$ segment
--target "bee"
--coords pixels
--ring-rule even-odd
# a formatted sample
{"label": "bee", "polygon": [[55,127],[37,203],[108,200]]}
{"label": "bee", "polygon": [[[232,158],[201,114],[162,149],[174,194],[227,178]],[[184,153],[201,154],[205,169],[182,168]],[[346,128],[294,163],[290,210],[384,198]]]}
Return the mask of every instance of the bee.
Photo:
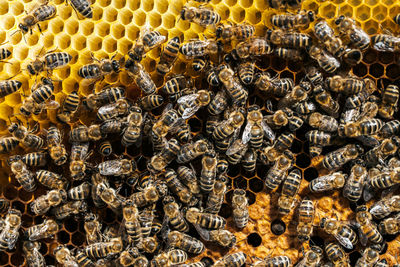
{"label": "bee", "polygon": [[207,141],[203,139],[190,143],[186,144],[185,145],[181,147],[180,151],[178,152],[176,161],[179,163],[184,163],[189,162],[198,157],[204,154],[209,150]]}
{"label": "bee", "polygon": [[382,233],[384,235],[395,235],[399,233],[400,231],[400,212],[392,217],[387,218],[381,221],[379,224],[378,228],[381,234]]}
{"label": "bee", "polygon": [[166,183],[172,193],[174,193],[179,199],[182,203],[192,205],[195,200],[192,194],[188,188],[179,180],[177,175],[175,171],[173,169],[167,168],[165,171],[165,175],[164,173]]}
{"label": "bee", "polygon": [[379,163],[381,163],[390,156],[395,154],[400,144],[400,140],[397,136],[393,136],[393,137],[385,139],[383,139],[379,145],[375,147],[370,150],[365,154],[365,158],[367,166],[373,166]]}
{"label": "bee", "polygon": [[159,107],[164,103],[164,99],[161,95],[155,94],[151,94],[146,96],[145,96],[139,100],[140,105],[143,109],[148,111],[151,110],[155,109]]}
{"label": "bee", "polygon": [[156,255],[152,261],[152,266],[159,267],[175,265],[178,265],[184,263],[188,258],[188,256],[186,252],[182,250],[178,249],[173,249],[166,251]]}
{"label": "bee", "polygon": [[116,102],[119,98],[124,98],[126,94],[126,90],[124,88],[120,87],[109,87],[102,89],[99,93],[95,93],[89,94],[83,102],[83,103],[88,109],[93,110],[102,106],[112,103]]}
{"label": "bee", "polygon": [[122,176],[131,174],[136,168],[136,164],[134,160],[122,159],[118,159],[120,160],[110,160],[99,163],[97,167],[101,175],[106,175],[106,176],[110,175],[117,176]]}
{"label": "bee", "polygon": [[172,138],[167,143],[165,147],[159,153],[155,155],[150,159],[150,163],[148,165],[149,170],[152,171],[159,172],[165,169],[167,166],[169,164],[175,159],[181,148],[177,140]]}
{"label": "bee", "polygon": [[[177,172],[179,179],[188,187],[192,194],[199,194],[200,192],[200,188],[196,174],[194,170],[185,166],[180,166],[179,168],[178,166]],[[215,190],[215,186],[214,184],[214,188]],[[212,193],[213,192],[209,193],[212,194]]]}
{"label": "bee", "polygon": [[99,145],[98,150],[99,152],[103,157],[107,157],[111,155],[112,153],[112,146],[110,141],[102,141]]}
{"label": "bee", "polygon": [[3,213],[9,209],[10,205],[10,201],[4,198],[0,198],[0,213]]}
{"label": "bee", "polygon": [[237,76],[234,75],[234,71],[232,69],[228,68],[224,68],[219,72],[218,77],[224,86],[228,94],[231,98],[235,105],[236,104],[241,105],[245,103],[248,97],[248,93],[246,89],[241,85],[239,80]]}
{"label": "bee", "polygon": [[267,73],[258,73],[257,75],[256,73],[254,84],[256,88],[264,92],[270,93],[270,92],[277,96],[284,96],[293,88],[294,84],[294,83],[293,79],[289,78],[283,78],[279,79],[275,78],[271,78],[269,74]]}
{"label": "bee", "polygon": [[340,243],[342,245],[348,249],[353,249],[353,246],[355,246],[358,240],[357,234],[356,234],[352,228],[343,222],[334,219],[322,218],[320,222],[320,227],[327,233],[334,236]]}
{"label": "bee", "polygon": [[233,39],[238,40],[248,39],[249,38],[253,36],[255,32],[255,30],[254,26],[246,23],[242,24],[238,24],[234,25],[230,24],[221,24],[217,26],[215,34],[217,39],[221,39],[225,41],[228,41]]}
{"label": "bee", "polygon": [[387,52],[398,52],[400,49],[400,38],[392,35],[390,34],[378,34],[376,35],[371,37],[371,42],[372,48],[376,50],[376,51]]}
{"label": "bee", "polygon": [[77,267],[78,265],[75,258],[72,254],[72,252],[65,246],[61,245],[57,247],[56,247],[53,252],[56,260],[58,263],[63,265],[64,266],[73,267]]}
{"label": "bee", "polygon": [[321,72],[314,66],[308,66],[310,67],[306,67],[306,76],[309,81],[315,86],[320,85],[323,83],[324,79]]}
{"label": "bee", "polygon": [[212,97],[212,93],[210,91],[204,90],[200,90],[193,94],[185,95],[178,99],[178,113],[183,120],[187,119],[194,115],[201,107],[207,106],[210,102]]}
{"label": "bee", "polygon": [[[5,47],[1,47],[0,50],[0,62],[5,62],[5,63],[7,62],[3,60],[6,59],[10,57],[12,53],[11,52],[10,50]],[[4,43],[0,44],[1,45],[6,43],[8,42],[2,42]],[[2,82],[0,82],[0,87],[1,89],[1,86]],[[0,89],[0,93],[2,90]],[[15,89],[14,93],[16,91]],[[19,81],[18,83],[20,83]]]}
{"label": "bee", "polygon": [[385,189],[390,187],[396,184],[400,183],[400,175],[396,167],[396,169],[388,171],[380,171],[374,175],[370,174],[369,179],[369,184],[375,189]]}
{"label": "bee", "polygon": [[169,133],[167,132],[171,131],[181,124],[183,120],[180,117],[178,113],[175,109],[170,108],[170,106],[167,106],[164,110],[160,118],[153,124],[152,129],[152,134],[153,134],[158,137],[164,137]]}
{"label": "bee", "polygon": [[308,118],[308,122],[310,126],[316,128],[321,131],[328,132],[336,132],[338,128],[338,123],[336,119],[331,116],[325,115],[322,114],[318,112],[313,112]]}
{"label": "bee", "polygon": [[303,252],[303,259],[295,266],[298,267],[314,267],[319,266],[320,262],[322,261],[323,255],[323,251],[320,247],[316,246],[311,246],[310,250],[309,250],[304,254]]}
{"label": "bee", "polygon": [[377,249],[373,247],[368,247],[367,249],[366,247],[362,253],[362,257],[357,260],[356,266],[377,266],[375,265],[379,259],[379,249]]}
{"label": "bee", "polygon": [[[382,259],[378,261],[374,266],[375,267],[388,267],[390,266],[387,261],[386,259]],[[397,264],[394,264],[396,265],[392,265],[395,267],[397,267]]]}
{"label": "bee", "polygon": [[314,25],[314,33],[318,40],[320,40],[324,45],[327,51],[332,54],[336,57],[340,57],[344,54],[345,48],[343,44],[341,39],[335,36],[335,34],[333,30],[325,20],[322,20]]}
{"label": "bee", "polygon": [[65,190],[63,189],[57,189],[49,191],[48,190],[47,194],[41,196],[35,199],[34,200],[30,205],[31,211],[37,215],[42,215],[46,213],[51,207],[54,207],[59,205],[62,203],[66,202],[67,198],[67,194]]}
{"label": "bee", "polygon": [[129,197],[132,201],[138,208],[152,204],[156,202],[161,198],[166,195],[166,194],[168,190],[166,184],[162,183],[158,183],[156,184],[152,184],[144,188],[142,191],[134,193]]}
{"label": "bee", "polygon": [[31,75],[36,75],[41,72],[44,71],[51,71],[55,69],[62,68],[69,64],[72,59],[72,56],[66,52],[51,52],[53,53],[48,53],[43,56],[44,57],[38,58],[28,64],[27,67],[28,70]]}
{"label": "bee", "polygon": [[119,256],[118,260],[122,267],[123,266],[130,266],[137,267],[144,266],[148,266],[148,261],[146,257],[139,253],[138,249],[137,248],[133,248],[131,247],[121,252],[120,256]]}
{"label": "bee", "polygon": [[241,252],[237,252],[235,253],[226,255],[216,261],[213,266],[216,267],[225,267],[229,266],[234,267],[239,267],[245,264],[247,257],[247,256],[245,253]]}
{"label": "bee", "polygon": [[382,117],[386,119],[391,119],[393,118],[393,114],[397,111],[397,107],[398,101],[400,96],[399,87],[395,85],[389,85],[383,90],[382,95],[382,102],[381,102],[379,107],[378,114]]}
{"label": "bee", "polygon": [[142,237],[141,226],[139,220],[139,214],[138,210],[134,204],[130,201],[127,201],[124,205],[122,210],[124,222],[129,244],[136,245],[142,242]]}
{"label": "bee", "polygon": [[344,187],[343,191],[343,195],[348,199],[353,202],[357,202],[360,198],[363,190],[364,184],[368,176],[368,174],[367,169],[363,166],[359,164],[356,164],[352,167],[351,172],[349,177],[346,181],[346,185]]}
{"label": "bee", "polygon": [[95,58],[94,57],[93,53],[91,53],[91,58],[92,62],[97,62],[85,65],[79,68],[78,72],[78,76],[79,76],[84,79],[88,79],[101,80],[107,75],[120,72],[121,64],[123,63],[124,59],[124,58],[119,59],[121,60],[116,60],[113,58],[117,55],[112,56],[111,59],[105,59],[99,60]]}
{"label": "bee", "polygon": [[84,267],[94,267],[95,265],[93,261],[80,249],[75,251],[75,259],[78,265]]}
{"label": "bee", "polygon": [[315,87],[314,88],[313,92],[314,94],[314,98],[316,102],[320,105],[321,109],[336,119],[339,115],[339,110],[340,106],[338,102],[332,98],[331,94],[320,85]]}
{"label": "bee", "polygon": [[247,197],[246,196],[246,191],[242,189],[235,189],[233,192],[232,200],[233,216],[235,224],[238,228],[243,228],[247,225],[249,218],[248,206],[249,206]]}
{"label": "bee", "polygon": [[211,230],[220,229],[224,228],[226,224],[226,220],[222,217],[218,215],[209,213],[201,212],[199,209],[192,207],[186,211],[185,217],[187,221],[202,228],[211,229]]}
{"label": "bee", "polygon": [[284,29],[301,28],[305,28],[309,26],[309,24],[315,20],[315,15],[314,11],[301,10],[296,14],[292,14],[288,13],[284,14],[274,15],[271,18],[271,23],[275,26]]}
{"label": "bee", "polygon": [[62,143],[62,138],[60,130],[55,126],[51,125],[48,129],[47,138],[47,143],[50,156],[56,165],[60,166],[61,165],[65,164],[67,160],[67,153],[65,147]]}
{"label": "bee", "polygon": [[264,56],[267,55],[272,54],[274,50],[270,43],[266,40],[262,38],[252,37],[247,41],[243,41],[236,44],[234,51],[234,56],[239,58],[242,59],[246,59],[250,57]]}
{"label": "bee", "polygon": [[69,189],[67,193],[69,198],[73,200],[83,200],[88,198],[90,194],[91,190],[91,184],[87,182],[83,182],[83,183],[77,186],[70,189]]}
{"label": "bee", "polygon": [[340,66],[340,62],[328,52],[322,48],[314,45],[310,48],[308,54],[309,52],[310,57],[317,61],[319,65],[322,69],[328,73],[334,73]]}
{"label": "bee", "polygon": [[338,169],[346,163],[357,158],[359,155],[363,153],[363,149],[361,146],[353,144],[349,144],[334,151],[329,153],[323,158],[322,162],[322,166],[327,169],[332,170]]}
{"label": "bee", "polygon": [[99,174],[99,173],[95,173],[91,175],[91,181],[92,187],[91,185],[91,190],[90,194],[94,204],[96,208],[103,208],[107,205],[104,202],[97,193],[97,188],[100,184],[105,183],[107,183],[107,181],[106,177]]}
{"label": "bee", "polygon": [[310,144],[310,146],[318,146],[322,147],[325,146],[329,146],[331,143],[332,145],[331,138],[331,133],[327,133],[322,131],[316,130],[311,130],[306,133],[306,139]]}
{"label": "bee", "polygon": [[25,146],[29,148],[38,149],[44,148],[45,142],[42,138],[37,135],[33,134],[32,132],[27,130],[24,126],[16,124],[17,123],[13,123],[9,126],[8,130],[12,135],[15,138]]}
{"label": "bee", "polygon": [[90,157],[91,153],[89,153],[89,144],[88,142],[84,143],[73,142],[71,150],[70,160],[70,164],[69,168],[70,170],[71,176],[74,180],[78,180],[82,179],[85,175],[85,173],[87,166],[86,160]]}
{"label": "bee", "polygon": [[156,66],[156,70],[158,74],[163,76],[170,72],[175,62],[178,57],[178,55],[180,47],[180,38],[177,36],[169,40],[160,56],[160,60]]}
{"label": "bee", "polygon": [[149,95],[154,93],[156,89],[156,86],[150,75],[140,63],[132,60],[127,60],[125,64],[125,67],[129,75],[133,78],[134,82],[141,90],[144,94]]}
{"label": "bee", "polygon": [[383,127],[384,123],[382,120],[375,118],[370,119],[366,118],[368,119],[361,119],[355,122],[350,122],[345,124],[341,124],[338,129],[339,136],[356,137],[358,137],[364,135],[372,135],[378,133],[382,127]]}
{"label": "bee", "polygon": [[335,266],[342,266],[349,267],[350,265],[349,257],[341,247],[335,243],[330,243],[325,246],[325,251],[328,258],[334,265]]}
{"label": "bee", "polygon": [[180,15],[181,15],[182,20],[186,20],[190,22],[192,22],[204,27],[210,25],[216,25],[220,22],[221,18],[221,16],[210,8],[204,7],[188,7],[184,6],[181,11]]}
{"label": "bee", "polygon": [[180,53],[184,55],[187,59],[191,59],[197,57],[201,57],[209,55],[217,54],[220,50],[220,43],[214,40],[194,40],[183,44],[180,48]]}
{"label": "bee", "polygon": [[76,215],[81,214],[87,211],[87,203],[83,201],[71,201],[59,206],[56,207],[51,211],[57,220],[61,220],[66,218],[73,214]]}
{"label": "bee", "polygon": [[170,233],[169,231],[167,238],[167,242],[169,246],[177,248],[189,253],[196,254],[201,254],[204,250],[205,248],[203,243],[197,239],[191,236],[184,233],[182,233],[178,231],[171,231]]}
{"label": "bee", "polygon": [[366,50],[369,46],[370,42],[370,38],[368,34],[362,30],[362,28],[356,25],[356,23],[354,19],[341,15],[340,17],[335,20],[335,24],[338,25],[340,35],[342,36],[346,36],[347,39],[349,39],[350,43],[356,47],[362,50]]}
{"label": "bee", "polygon": [[82,142],[97,141],[105,137],[105,136],[106,135],[101,132],[100,126],[101,125],[95,124],[88,127],[85,125],[79,125],[76,127],[72,128],[69,134],[69,141],[72,142]]}
{"label": "bee", "polygon": [[34,178],[34,174],[27,168],[26,164],[22,161],[20,157],[15,157],[17,158],[12,159],[9,161],[12,173],[15,175],[15,179],[19,182],[23,189],[28,192],[32,192],[36,190],[37,186],[35,181]]}
{"label": "bee", "polygon": [[269,30],[267,33],[267,40],[268,40],[275,45],[284,47],[293,48],[308,48],[311,46],[312,42],[311,36],[308,35],[308,34],[296,32],[287,32],[280,29],[276,29],[274,30]]}
{"label": "bee", "polygon": [[346,95],[352,95],[357,94],[364,90],[366,86],[365,82],[361,79],[354,78],[348,77],[344,78],[338,75],[335,75],[335,76],[327,78],[326,83],[327,84],[329,89],[335,92],[342,93]]}
{"label": "bee", "polygon": [[3,154],[8,153],[18,146],[20,140],[14,137],[3,137],[1,138],[0,139],[0,154]]}
{"label": "bee", "polygon": [[109,206],[114,212],[118,214],[121,208],[122,202],[121,197],[116,193],[118,192],[107,183],[101,183],[97,185],[96,190],[97,195],[101,198],[101,200]]}
{"label": "bee", "polygon": [[302,242],[310,240],[310,238],[313,232],[313,225],[315,213],[315,209],[313,201],[308,197],[306,196],[301,202],[298,209],[298,214],[299,222],[297,226],[297,233],[298,239]]}
{"label": "bee", "polygon": [[279,47],[274,49],[274,55],[281,58],[285,60],[294,61],[301,61],[303,60],[303,56],[301,51],[296,49],[290,48]]}
{"label": "bee", "polygon": [[265,179],[265,183],[266,187],[270,190],[274,190],[275,189],[281,184],[283,180],[286,176],[288,171],[293,165],[294,155],[288,150],[281,155],[276,159],[275,164],[271,167],[266,175]]}
{"label": "bee", "polygon": [[180,143],[187,143],[191,141],[192,139],[192,134],[190,125],[186,122],[183,122],[176,130],[175,135],[177,139],[178,139]]}
{"label": "bee", "polygon": [[257,153],[255,149],[251,149],[251,148],[244,153],[241,163],[242,161],[242,166],[244,169],[246,171],[250,173],[254,172],[256,168],[257,157]]}
{"label": "bee", "polygon": [[400,211],[400,196],[394,195],[396,196],[388,196],[376,202],[372,205],[370,209],[370,213],[375,217],[373,218],[381,219],[386,217],[392,213],[392,212],[396,212]]}
{"label": "bee", "polygon": [[309,190],[312,192],[318,192],[318,193],[332,190],[336,190],[341,188],[344,186],[348,176],[345,174],[341,172],[336,172],[323,176],[321,176],[313,180],[309,183]]}
{"label": "bee", "polygon": [[163,91],[168,94],[171,95],[178,93],[184,90],[193,86],[193,80],[182,75],[177,75],[165,82],[164,86],[162,88]]}
{"label": "bee", "polygon": [[45,1],[45,3],[34,9],[28,13],[27,14],[18,25],[19,31],[20,31],[24,34],[28,33],[29,30],[32,35],[32,29],[36,24],[38,27],[40,32],[42,32],[42,30],[39,24],[39,22],[45,21],[50,19],[56,16],[56,7],[53,5],[48,5],[48,1]]}
{"label": "bee", "polygon": [[126,119],[114,118],[116,119],[110,119],[103,122],[99,125],[91,125],[96,127],[96,129],[100,129],[100,131],[101,135],[106,136],[108,135],[106,134],[121,134],[126,127],[127,127],[127,123]]}
{"label": "bee", "polygon": [[89,213],[85,215],[84,220],[84,227],[86,234],[86,241],[88,245],[102,241],[101,228],[101,224],[98,219],[98,216],[92,213]]}
{"label": "bee", "polygon": [[25,230],[24,236],[27,238],[31,241],[36,241],[40,239],[51,238],[52,238],[57,234],[60,229],[60,227],[58,223],[52,219],[46,219],[40,224],[34,225]]}
{"label": "bee", "polygon": [[281,214],[289,214],[289,212],[293,209],[295,204],[296,196],[298,193],[302,179],[301,172],[299,169],[294,169],[289,173],[284,182],[282,187],[282,191],[280,196],[278,200],[278,204],[279,208],[278,209]]}
{"label": "bee", "polygon": [[396,120],[392,120],[387,122],[381,127],[380,134],[385,138],[389,137],[393,135],[398,135],[400,132],[400,121]]}
{"label": "bee", "polygon": [[36,177],[39,182],[40,183],[45,186],[52,189],[64,189],[68,186],[68,182],[65,178],[60,175],[50,171],[44,170],[38,170],[36,173]]}
{"label": "bee", "polygon": [[362,206],[357,207],[356,214],[356,220],[358,224],[360,231],[363,235],[360,241],[361,241],[362,245],[365,245],[367,240],[375,244],[379,244],[383,242],[383,238],[372,218],[373,206],[369,212],[366,206],[362,204]]}
{"label": "bee", "polygon": [[161,33],[157,31],[153,31],[151,30],[147,27],[145,27],[144,31],[140,33],[140,35],[138,39],[132,49],[128,52],[128,56],[133,60],[137,61],[141,61],[144,55],[151,50],[162,45],[167,40],[166,36],[161,35]]}
{"label": "bee", "polygon": [[72,8],[78,13],[85,18],[92,18],[93,16],[93,11],[91,7],[90,6],[90,1],[84,0],[68,0],[70,3]]}
{"label": "bee", "polygon": [[253,82],[255,74],[255,63],[253,62],[245,61],[247,62],[243,62],[238,65],[237,73],[239,78],[242,83],[246,85],[250,85]]}
{"label": "bee", "polygon": [[9,162],[11,162],[15,160],[22,160],[23,163],[29,166],[42,166],[46,165],[46,158],[47,154],[42,152],[33,152],[21,156],[19,155],[9,157]]}
{"label": "bee", "polygon": [[206,152],[203,157],[201,163],[202,164],[202,168],[199,182],[200,188],[203,192],[210,193],[213,189],[215,183],[216,173],[217,169],[216,169],[218,161],[216,155],[217,154],[213,151],[209,151],[211,152]]}
{"label": "bee", "polygon": [[218,214],[221,208],[222,204],[224,200],[225,194],[227,190],[227,179],[223,174],[216,179],[214,186],[211,192],[209,193],[206,204],[206,208],[205,210],[207,213]]}
{"label": "bee", "polygon": [[277,158],[282,155],[285,151],[291,147],[295,137],[296,136],[292,133],[283,132],[279,137],[277,137],[272,146],[268,146],[263,148],[259,151],[259,157],[261,161],[268,165],[272,164],[272,163],[276,162],[276,158]]}
{"label": "bee", "polygon": [[109,104],[101,107],[98,109],[97,116],[96,116],[98,120],[103,121],[110,120],[108,119],[113,119],[119,116],[124,116],[128,113],[130,106],[129,102],[126,99],[122,98],[120,99],[119,99],[114,103]]}
{"label": "bee", "polygon": [[15,209],[9,209],[7,214],[5,217],[3,226],[0,233],[0,250],[6,250],[6,249],[10,250],[14,249],[14,248],[19,237],[19,230],[21,226],[22,220],[21,222],[21,217],[22,215],[20,211]]}
{"label": "bee", "polygon": [[46,262],[44,257],[40,252],[39,250],[41,246],[41,243],[39,242],[24,241],[22,247],[22,248],[25,258],[28,267],[44,267],[46,266]]}
{"label": "bee", "polygon": [[239,111],[235,111],[231,113],[230,112],[228,119],[225,120],[217,124],[214,128],[214,130],[212,134],[213,139],[218,140],[222,140],[232,135],[236,129],[240,128],[244,122],[244,118],[243,114]]}
{"label": "bee", "polygon": [[277,256],[273,257],[268,257],[263,260],[259,261],[254,264],[255,267],[259,267],[263,266],[270,267],[276,266],[287,267],[292,266],[290,258],[286,256]]}
{"label": "bee", "polygon": [[[15,80],[6,80],[4,81],[0,81],[0,98],[6,97],[6,96],[11,94],[17,91],[21,88],[22,84],[22,82]],[[1,55],[1,50],[0,53]]]}
{"label": "bee", "polygon": [[172,228],[181,232],[188,232],[189,230],[189,226],[183,216],[179,206],[178,204],[172,196],[168,196],[164,198],[163,203],[163,208],[165,215],[164,220],[166,220],[172,227]]}

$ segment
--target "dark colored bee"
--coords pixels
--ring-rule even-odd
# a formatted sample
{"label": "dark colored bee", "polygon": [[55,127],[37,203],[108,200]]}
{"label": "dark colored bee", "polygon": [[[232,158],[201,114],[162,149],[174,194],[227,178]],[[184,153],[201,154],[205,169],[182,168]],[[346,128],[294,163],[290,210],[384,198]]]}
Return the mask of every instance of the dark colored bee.
{"label": "dark colored bee", "polygon": [[[5,81],[0,81],[0,97],[4,97],[17,91],[21,88],[22,84],[23,83],[15,80],[7,80]],[[1,54],[1,50],[0,52]]]}
{"label": "dark colored bee", "polygon": [[90,5],[90,1],[86,0],[66,0],[68,3],[69,1],[73,9],[81,15],[86,18],[92,18],[93,16],[93,11]]}

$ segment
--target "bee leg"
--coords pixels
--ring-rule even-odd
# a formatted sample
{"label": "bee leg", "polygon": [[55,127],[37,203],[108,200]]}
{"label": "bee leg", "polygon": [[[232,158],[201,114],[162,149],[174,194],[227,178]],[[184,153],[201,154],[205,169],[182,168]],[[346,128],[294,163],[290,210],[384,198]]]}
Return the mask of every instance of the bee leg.
{"label": "bee leg", "polygon": [[39,24],[39,22],[37,25],[39,30],[42,35],[43,35],[42,29],[41,28]]}
{"label": "bee leg", "polygon": [[0,63],[4,63],[13,64],[13,63],[1,60],[0,59]]}

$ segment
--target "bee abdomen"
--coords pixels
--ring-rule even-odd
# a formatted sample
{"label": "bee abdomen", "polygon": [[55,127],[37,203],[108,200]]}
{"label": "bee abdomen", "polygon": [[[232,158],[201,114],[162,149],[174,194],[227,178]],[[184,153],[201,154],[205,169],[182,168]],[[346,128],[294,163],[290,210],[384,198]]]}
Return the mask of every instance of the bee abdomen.
{"label": "bee abdomen", "polygon": [[78,71],[78,75],[83,78],[86,79],[92,79],[101,76],[101,72],[100,67],[96,64],[91,64],[81,67]]}

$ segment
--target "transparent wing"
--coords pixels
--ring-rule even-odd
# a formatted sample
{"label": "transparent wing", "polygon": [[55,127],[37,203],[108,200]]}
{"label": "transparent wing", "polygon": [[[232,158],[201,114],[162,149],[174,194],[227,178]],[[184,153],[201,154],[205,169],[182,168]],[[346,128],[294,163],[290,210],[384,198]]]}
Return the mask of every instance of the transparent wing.
{"label": "transparent wing", "polygon": [[197,224],[193,224],[197,232],[199,233],[200,237],[206,241],[210,241],[210,231],[206,229],[203,228]]}
{"label": "transparent wing", "polygon": [[358,228],[359,239],[362,246],[366,246],[368,242],[368,238],[361,230],[361,228]]}
{"label": "transparent wing", "polygon": [[44,235],[48,229],[48,225],[42,225],[44,226],[40,228],[29,236],[29,240],[31,241],[35,241],[43,238]]}
{"label": "transparent wing", "polygon": [[184,109],[184,111],[181,117],[183,118],[181,119],[187,119],[194,115],[199,109],[201,107],[198,105],[192,105],[194,106],[190,106]]}
{"label": "transparent wing", "polygon": [[375,192],[372,187],[371,187],[369,183],[366,183],[363,190],[363,197],[364,201],[368,202],[370,200],[375,196]]}
{"label": "transparent wing", "polygon": [[390,209],[382,200],[376,203],[371,207],[370,212],[373,216],[379,218],[385,215],[391,213]]}
{"label": "transparent wing", "polygon": [[244,129],[242,136],[242,142],[243,144],[247,144],[250,141],[251,137],[251,131],[252,125],[251,123],[247,123]]}
{"label": "transparent wing", "polygon": [[318,177],[316,182],[312,184],[312,189],[315,191],[325,191],[330,189],[331,188],[327,178],[325,177],[327,176]]}
{"label": "transparent wing", "polygon": [[243,143],[241,139],[237,139],[239,140],[235,140],[231,146],[230,146],[226,152],[226,155],[232,155],[242,150],[247,150],[248,145]]}
{"label": "transparent wing", "polygon": [[118,160],[108,160],[110,161],[106,161],[99,164],[98,167],[100,174],[105,175],[115,175],[121,172],[122,168],[121,162]]}
{"label": "transparent wing", "polygon": [[49,100],[45,102],[43,106],[43,108],[50,109],[57,109],[61,106],[60,105],[57,101],[53,100]]}
{"label": "transparent wing", "polygon": [[338,240],[340,244],[344,246],[345,248],[349,249],[353,249],[353,245],[349,239],[344,237],[340,235],[334,235],[337,240]]}
{"label": "transparent wing", "polygon": [[261,123],[262,128],[264,132],[264,135],[272,142],[274,141],[276,137],[275,134],[272,129],[268,126],[264,120],[262,120]]}
{"label": "transparent wing", "polygon": [[116,103],[110,103],[112,104],[105,105],[99,108],[98,110],[98,114],[108,114],[113,113],[113,112],[116,108]]}
{"label": "transparent wing", "polygon": [[295,265],[295,267],[305,267],[306,265],[305,266],[306,262],[306,258],[303,258],[300,262]]}
{"label": "transparent wing", "polygon": [[196,94],[192,94],[186,95],[181,97],[177,100],[178,104],[187,104],[187,102],[192,102],[196,100],[198,98],[199,94],[194,93]]}

